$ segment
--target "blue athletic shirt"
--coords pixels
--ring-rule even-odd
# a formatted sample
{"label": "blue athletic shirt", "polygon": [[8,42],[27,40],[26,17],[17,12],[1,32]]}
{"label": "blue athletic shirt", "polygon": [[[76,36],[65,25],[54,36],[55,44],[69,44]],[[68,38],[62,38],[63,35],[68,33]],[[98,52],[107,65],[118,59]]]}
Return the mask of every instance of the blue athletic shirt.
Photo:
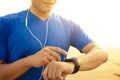
{"label": "blue athletic shirt", "polygon": [[[16,61],[20,59],[28,56],[34,54],[40,50],[41,50],[41,46],[40,45],[36,40],[36,39],[31,36],[30,32],[26,29],[26,25],[25,20],[28,9],[20,12],[0,17],[0,60],[3,60],[7,62],[5,63],[11,63]],[[68,20],[52,13],[50,17],[49,16],[48,29],[48,37],[47,41],[46,46],[54,46],[59,47],[67,51],[69,51],[68,50],[70,46],[71,45],[75,47],[81,51],[81,49],[91,42],[92,42],[92,39],[89,38],[80,27],[79,25],[75,23],[70,20]],[[29,28],[32,32],[42,43],[43,46],[43,44],[45,39],[46,31],[46,24],[47,20],[45,21],[43,21],[30,12],[28,14],[28,26]],[[28,71],[18,78],[15,80],[38,80],[41,74],[42,70],[41,66],[40,68],[32,68],[28,70]],[[65,56],[60,54],[62,61],[64,61],[65,57]]]}

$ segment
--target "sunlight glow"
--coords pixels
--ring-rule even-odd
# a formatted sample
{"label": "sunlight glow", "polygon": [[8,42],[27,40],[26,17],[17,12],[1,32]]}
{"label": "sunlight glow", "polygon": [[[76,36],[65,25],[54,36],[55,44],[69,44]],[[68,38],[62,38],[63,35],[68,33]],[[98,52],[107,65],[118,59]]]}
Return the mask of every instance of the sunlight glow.
{"label": "sunlight glow", "polygon": [[[120,23],[120,1],[118,0],[73,0],[57,0],[57,2],[53,10],[53,12],[69,19],[71,19],[73,20],[81,26],[89,36],[99,43],[101,46],[110,47],[120,47],[120,29],[119,31]],[[0,0],[0,16],[10,13],[17,12],[21,10],[27,9],[29,7],[30,3],[31,0]]]}

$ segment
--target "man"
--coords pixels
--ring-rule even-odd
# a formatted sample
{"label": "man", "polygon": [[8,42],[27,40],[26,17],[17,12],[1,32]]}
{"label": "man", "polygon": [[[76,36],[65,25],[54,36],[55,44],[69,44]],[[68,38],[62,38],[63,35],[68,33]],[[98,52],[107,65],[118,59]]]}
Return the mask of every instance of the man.
{"label": "man", "polygon": [[[51,11],[53,7],[56,2],[56,0],[31,0],[31,4],[30,9],[17,13],[9,15],[4,16],[0,18],[0,80],[63,80],[69,74],[73,74],[79,71],[84,71],[93,69],[97,67],[103,63],[107,61],[107,53],[102,49],[84,33],[82,29],[78,25],[73,22],[69,20],[67,20],[59,16],[52,13],[51,12]],[[86,54],[86,55],[76,58],[66,59],[67,52],[69,48],[70,44],[71,45],[75,47],[82,52]]]}

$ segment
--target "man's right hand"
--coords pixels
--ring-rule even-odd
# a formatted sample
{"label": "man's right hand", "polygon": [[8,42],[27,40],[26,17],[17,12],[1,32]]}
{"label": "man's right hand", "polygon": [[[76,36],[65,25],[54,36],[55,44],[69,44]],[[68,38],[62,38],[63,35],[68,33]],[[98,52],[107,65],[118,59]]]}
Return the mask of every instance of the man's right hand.
{"label": "man's right hand", "polygon": [[49,62],[54,61],[61,61],[60,54],[59,56],[60,53],[66,55],[67,55],[67,52],[64,50],[58,47],[54,47],[48,46],[44,48],[36,53],[36,54],[29,56],[32,66],[37,68],[42,66],[46,66]]}

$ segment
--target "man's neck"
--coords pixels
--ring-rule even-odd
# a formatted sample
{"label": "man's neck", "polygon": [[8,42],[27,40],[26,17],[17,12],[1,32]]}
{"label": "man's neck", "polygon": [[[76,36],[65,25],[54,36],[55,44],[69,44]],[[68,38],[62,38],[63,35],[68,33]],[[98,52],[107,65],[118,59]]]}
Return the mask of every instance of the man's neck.
{"label": "man's neck", "polygon": [[47,13],[43,12],[42,12],[35,8],[31,6],[30,9],[31,12],[43,21],[47,20],[49,18],[50,14],[50,13],[45,12]]}

